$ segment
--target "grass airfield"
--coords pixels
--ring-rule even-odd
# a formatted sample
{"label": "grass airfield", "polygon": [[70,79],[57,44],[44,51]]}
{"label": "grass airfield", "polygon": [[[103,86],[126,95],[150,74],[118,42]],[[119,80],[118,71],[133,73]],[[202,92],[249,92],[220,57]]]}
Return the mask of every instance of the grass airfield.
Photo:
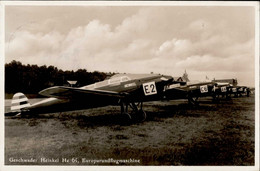
{"label": "grass airfield", "polygon": [[[254,166],[255,130],[255,97],[247,97],[233,98],[229,100],[224,99],[217,103],[212,103],[211,98],[202,98],[199,106],[192,107],[188,105],[186,100],[182,100],[144,103],[143,109],[147,112],[147,120],[141,123],[125,123],[120,114],[120,106],[110,106],[84,110],[23,117],[5,117],[5,165],[134,165],[163,165],[186,166],[194,165],[213,166],[217,165],[222,166]],[[34,158],[33,162],[22,162]],[[5,109],[9,108],[7,100]],[[129,162],[130,159],[139,162]]]}

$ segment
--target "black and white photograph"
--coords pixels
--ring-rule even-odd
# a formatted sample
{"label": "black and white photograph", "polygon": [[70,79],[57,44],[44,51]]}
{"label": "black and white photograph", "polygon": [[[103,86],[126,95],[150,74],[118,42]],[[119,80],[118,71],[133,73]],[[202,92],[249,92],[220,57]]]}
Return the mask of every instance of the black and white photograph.
{"label": "black and white photograph", "polygon": [[2,50],[1,68],[3,93],[3,104],[1,113],[3,160],[2,169],[25,167],[47,166],[53,169],[65,166],[76,166],[80,169],[94,169],[89,166],[98,166],[96,170],[109,169],[113,166],[129,166],[134,169],[145,170],[147,165],[151,169],[163,169],[155,166],[165,166],[169,170],[198,168],[207,165],[207,170],[214,169],[224,170],[226,166],[243,170],[259,170],[259,164],[259,3],[255,2],[212,3],[208,2],[179,3],[169,2],[113,2],[77,3],[73,2],[53,3],[27,3],[2,2],[1,6]]}

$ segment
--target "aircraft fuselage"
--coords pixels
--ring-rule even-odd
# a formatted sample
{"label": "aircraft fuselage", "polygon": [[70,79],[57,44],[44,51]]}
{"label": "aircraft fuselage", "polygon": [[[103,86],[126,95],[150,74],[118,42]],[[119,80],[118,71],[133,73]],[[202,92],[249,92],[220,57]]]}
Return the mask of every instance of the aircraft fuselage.
{"label": "aircraft fuselage", "polygon": [[170,76],[167,76],[151,74],[144,75],[132,74],[131,75],[123,74],[122,76],[114,77],[109,79],[85,86],[78,88],[84,90],[93,90],[108,91],[120,93],[124,94],[128,94],[127,99],[122,99],[108,96],[106,97],[98,98],[97,96],[91,95],[87,98],[83,95],[78,95],[77,98],[59,98],[51,97],[34,104],[27,108],[28,112],[33,113],[47,113],[67,111],[73,110],[77,110],[90,108],[99,107],[110,105],[118,105],[121,100],[125,100],[128,102],[141,102],[157,100],[161,100],[164,92],[165,86],[174,79]]}

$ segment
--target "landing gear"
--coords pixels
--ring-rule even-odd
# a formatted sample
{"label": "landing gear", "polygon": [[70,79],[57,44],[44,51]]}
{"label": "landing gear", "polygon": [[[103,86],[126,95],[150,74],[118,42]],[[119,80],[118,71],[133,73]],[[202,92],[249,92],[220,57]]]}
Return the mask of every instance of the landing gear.
{"label": "landing gear", "polygon": [[128,112],[128,104],[127,104],[123,102],[121,102],[120,106],[121,104],[121,113],[127,120],[131,120],[132,118],[130,114]]}
{"label": "landing gear", "polygon": [[250,95],[250,89],[248,88],[247,87],[246,92],[247,97],[251,96]]}
{"label": "landing gear", "polygon": [[232,93],[228,92],[226,94],[226,99],[231,99],[231,94]]}
{"label": "landing gear", "polygon": [[[221,98],[223,99],[224,95],[219,93],[218,91],[218,93],[214,92],[212,95],[212,102],[215,103],[219,103]],[[221,97],[220,98],[220,96],[221,96]]]}
{"label": "landing gear", "polygon": [[[128,120],[132,120],[139,121],[141,122],[145,120],[147,116],[145,112],[142,108],[143,102],[134,103],[136,102],[126,103],[122,102],[121,105],[121,114],[123,114]],[[131,109],[129,112],[128,107],[129,105]]]}
{"label": "landing gear", "polygon": [[198,99],[200,97],[195,97],[189,96],[188,99],[189,104],[194,105],[198,105],[199,104]]}

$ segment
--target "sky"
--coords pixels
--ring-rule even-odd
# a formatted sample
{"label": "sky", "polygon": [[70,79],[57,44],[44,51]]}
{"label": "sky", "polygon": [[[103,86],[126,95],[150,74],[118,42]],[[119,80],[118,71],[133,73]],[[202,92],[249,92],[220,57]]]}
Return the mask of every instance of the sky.
{"label": "sky", "polygon": [[88,71],[95,71],[129,73],[157,73],[181,77],[186,69],[190,80],[205,80],[207,75],[208,79],[237,78],[239,84],[253,86],[255,81],[255,12],[254,7],[246,6],[5,6],[5,64],[15,60],[20,61],[24,64],[51,65],[64,70],[86,69]]}

